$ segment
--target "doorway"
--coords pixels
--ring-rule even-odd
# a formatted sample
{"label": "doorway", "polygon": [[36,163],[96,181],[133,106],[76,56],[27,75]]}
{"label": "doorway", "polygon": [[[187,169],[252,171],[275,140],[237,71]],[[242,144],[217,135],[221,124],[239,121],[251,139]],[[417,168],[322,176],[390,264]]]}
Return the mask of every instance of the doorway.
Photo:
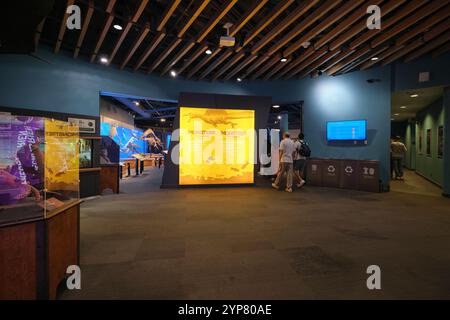
{"label": "doorway", "polygon": [[391,140],[397,139],[407,147],[403,157],[403,179],[395,179],[396,173],[394,169],[396,156],[394,151],[394,158],[391,147],[391,191],[440,196],[442,192],[444,169],[443,153],[444,149],[444,128],[445,124],[444,115],[444,87],[433,87],[424,89],[395,92],[392,97],[391,126]]}

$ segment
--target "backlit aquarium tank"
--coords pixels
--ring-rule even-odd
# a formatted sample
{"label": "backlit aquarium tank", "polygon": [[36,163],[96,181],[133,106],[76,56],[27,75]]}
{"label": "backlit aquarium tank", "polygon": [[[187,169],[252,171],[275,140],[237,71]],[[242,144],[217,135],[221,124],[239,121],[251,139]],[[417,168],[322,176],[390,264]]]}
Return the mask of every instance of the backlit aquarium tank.
{"label": "backlit aquarium tank", "polygon": [[80,139],[79,144],[79,162],[80,168],[91,168],[93,167],[92,156],[92,140],[88,139]]}
{"label": "backlit aquarium tank", "polygon": [[136,129],[131,129],[119,126],[116,126],[102,121],[101,126],[101,136],[108,136],[112,139],[119,145],[120,149],[120,159],[123,160],[127,159],[131,159],[133,154],[137,154],[146,153],[146,142],[142,139],[143,131]]}
{"label": "backlit aquarium tank", "polygon": [[79,199],[79,138],[78,127],[65,122],[37,117],[2,115],[0,117],[0,225],[43,218],[53,210],[61,207],[71,201]]}

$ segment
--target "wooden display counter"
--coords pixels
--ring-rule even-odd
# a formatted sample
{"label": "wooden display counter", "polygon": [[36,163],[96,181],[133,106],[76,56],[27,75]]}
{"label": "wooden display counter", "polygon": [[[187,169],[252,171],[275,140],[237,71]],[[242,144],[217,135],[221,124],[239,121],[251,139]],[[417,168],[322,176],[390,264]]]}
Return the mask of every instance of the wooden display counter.
{"label": "wooden display counter", "polygon": [[56,299],[58,285],[66,278],[67,267],[71,265],[79,265],[79,208],[81,201],[76,200],[50,212],[47,217],[31,221],[8,225],[0,227],[0,299]]}
{"label": "wooden display counter", "polygon": [[118,164],[113,164],[109,165],[102,165],[101,167],[100,178],[100,193],[107,189],[111,189],[114,193],[119,193],[119,185],[120,165]]}

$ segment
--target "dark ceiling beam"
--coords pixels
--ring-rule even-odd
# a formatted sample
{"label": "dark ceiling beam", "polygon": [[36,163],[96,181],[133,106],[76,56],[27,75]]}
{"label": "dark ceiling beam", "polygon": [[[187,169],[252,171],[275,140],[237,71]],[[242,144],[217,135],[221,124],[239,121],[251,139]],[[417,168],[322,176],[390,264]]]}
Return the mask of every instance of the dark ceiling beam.
{"label": "dark ceiling beam", "polygon": [[350,65],[344,68],[343,71],[345,71],[345,73],[347,73],[353,70],[363,64],[369,61],[373,61],[371,59],[375,57],[377,57],[391,47],[389,45],[385,45],[373,51],[370,51],[369,54]]}
{"label": "dark ceiling beam", "polygon": [[[327,0],[313,12],[309,13],[306,17],[297,23],[294,27],[290,29],[288,33],[284,35],[281,39],[277,40],[274,45],[269,48],[267,54],[271,55],[278,51],[286,45],[292,40],[303,32],[326,14],[331,10],[340,4],[341,4],[342,0]],[[300,43],[301,44],[296,43],[297,47],[298,48],[291,50],[290,46],[289,48],[283,52],[283,56],[287,57],[303,45],[304,42]],[[305,13],[317,3],[311,2],[308,6],[305,2]],[[349,3],[356,2],[360,0],[354,0]]]}
{"label": "dark ceiling beam", "polygon": [[34,41],[36,48],[39,44],[40,39],[46,20],[46,18],[44,18],[39,24],[37,27],[35,35]]}
{"label": "dark ceiling beam", "polygon": [[80,49],[82,45],[89,26],[92,17],[94,12],[94,5],[93,0],[89,0],[88,8],[84,19],[81,31],[79,35],[78,39],[74,53],[74,58],[77,58],[79,54]]}
{"label": "dark ceiling beam", "polygon": [[[330,43],[330,50],[335,50],[354,37],[361,32],[367,29],[367,16],[351,28]],[[403,4],[407,0],[390,0],[381,7],[381,16],[382,18],[398,7]],[[382,28],[385,27],[383,22]],[[367,6],[366,9],[367,11]]]}
{"label": "dark ceiling beam", "polygon": [[182,41],[182,39],[180,38],[176,38],[169,46],[169,47],[163,49],[163,50],[160,54],[153,62],[150,66],[147,71],[148,74],[154,71],[167,57]]}
{"label": "dark ceiling beam", "polygon": [[201,80],[203,79],[209,74],[216,68],[226,60],[233,52],[231,49],[228,49],[218,58],[205,69],[201,74],[198,79]]}
{"label": "dark ceiling beam", "polygon": [[234,36],[258,13],[269,0],[253,0],[253,4],[252,5],[236,24],[234,24],[230,31],[230,36]]}
{"label": "dark ceiling beam", "polygon": [[161,74],[162,75],[166,74],[177,62],[183,57],[194,47],[196,43],[193,41],[188,41],[181,50],[173,57],[162,71]]}
{"label": "dark ceiling beam", "polygon": [[132,18],[121,32],[118,41],[117,41],[111,54],[110,53],[108,64],[111,64],[114,58],[122,44],[127,35],[131,29],[134,23],[138,21],[149,1],[150,0],[141,0],[141,1],[135,13]]}
{"label": "dark ceiling beam", "polygon": [[354,40],[349,45],[351,49],[355,49],[359,46],[367,42],[371,39],[380,34],[386,30],[390,27],[393,26],[400,21],[405,17],[419,8],[428,2],[430,0],[410,0],[407,4],[401,7],[401,10],[399,10],[393,15],[388,19],[382,21],[382,30],[369,30]]}
{"label": "dark ceiling beam", "polygon": [[137,71],[144,63],[151,54],[157,48],[159,44],[164,38],[166,34],[164,32],[160,32],[154,36],[151,42],[145,50],[134,67],[134,71]]}
{"label": "dark ceiling beam", "polygon": [[176,9],[179,5],[181,1],[182,0],[173,0],[171,4],[167,7],[166,11],[164,12],[162,17],[156,29],[159,32],[161,32],[164,28],[170,18]]}
{"label": "dark ceiling beam", "polygon": [[138,105],[135,104],[128,99],[126,98],[118,97],[114,97],[114,99],[115,99],[127,107],[132,111],[138,114],[142,117],[148,119],[152,116],[146,112],[143,108]]}
{"label": "dark ceiling beam", "polygon": [[309,57],[316,51],[313,46],[311,46],[307,49],[301,54],[290,62],[277,74],[272,78],[275,80],[281,78]]}
{"label": "dark ceiling beam", "polygon": [[284,68],[286,64],[290,63],[292,60],[292,56],[288,56],[290,57],[286,57],[287,61],[283,63],[284,62],[279,62],[281,63],[274,65],[276,66],[266,74],[263,78],[263,80],[268,80],[271,78],[283,68]]}
{"label": "dark ceiling beam", "polygon": [[450,51],[450,42],[445,45],[441,47],[434,51],[433,50],[432,57],[435,58],[436,58],[449,51]]}
{"label": "dark ceiling beam", "polygon": [[390,47],[385,51],[382,54],[378,55],[378,59],[376,61],[372,61],[372,60],[367,61],[361,65],[360,70],[364,70],[368,69],[373,66],[379,63],[388,57],[392,55],[400,50],[404,48],[404,45],[398,45],[400,46],[395,45]]}
{"label": "dark ceiling beam", "polygon": [[402,45],[411,39],[423,32],[424,32],[436,24],[450,16],[450,4],[447,7],[435,14],[431,16],[427,19],[419,24],[416,28],[409,30],[398,38],[396,41],[396,45]]}
{"label": "dark ceiling beam", "polygon": [[234,76],[249,64],[259,57],[256,55],[250,55],[240,63],[233,69],[228,73],[224,79],[226,81],[230,79]]}
{"label": "dark ceiling beam", "polygon": [[110,28],[114,18],[114,16],[112,13],[112,11],[116,2],[116,0],[109,0],[106,11],[108,15],[107,19],[100,34],[100,36],[97,42],[93,53],[90,60],[91,63],[94,62],[102,45],[107,34]]}
{"label": "dark ceiling beam", "polygon": [[197,50],[186,60],[182,66],[182,67],[177,70],[179,74],[180,74],[197,59],[198,59],[199,56],[203,55],[208,48],[208,46],[204,44],[199,44],[199,46]]}
{"label": "dark ceiling beam", "polygon": [[198,71],[206,64],[222,51],[219,47],[217,50],[213,51],[214,52],[210,55],[208,55],[203,59],[196,64],[189,72],[187,76],[187,79],[191,79],[196,72]]}
{"label": "dark ceiling beam", "polygon": [[255,70],[267,61],[270,57],[271,56],[265,55],[261,55],[256,59],[255,63],[251,64],[245,72],[245,74],[240,77],[243,79],[249,76],[254,70]]}
{"label": "dark ceiling beam", "polygon": [[391,55],[384,59],[383,58],[382,66],[385,66],[399,59],[407,54],[423,45],[423,40],[420,39],[418,40],[404,46],[403,47],[402,45],[400,50],[395,50],[395,53]]}
{"label": "dark ceiling beam", "polygon": [[245,54],[243,51],[238,53],[228,62],[227,62],[225,66],[221,68],[216,72],[212,78],[213,81],[218,79],[220,77],[228,70],[243,58],[244,58]]}
{"label": "dark ceiling beam", "polygon": [[150,28],[147,24],[141,31],[138,37],[133,44],[126,55],[124,60],[121,64],[119,69],[123,69],[128,63],[131,58],[139,47],[150,31]]}
{"label": "dark ceiling beam", "polygon": [[294,0],[283,0],[285,1],[280,2],[267,16],[263,18],[259,24],[254,28],[244,40],[242,46],[236,48],[236,52],[238,52],[244,48],[246,46],[258,35],[270,24],[281,14],[291,5],[296,1]]}
{"label": "dark ceiling beam", "polygon": [[306,59],[300,64],[289,72],[284,78],[289,79],[293,77],[301,71],[312,63],[318,60],[319,59],[328,52],[328,47],[324,47],[316,51],[307,59]]}
{"label": "dark ceiling beam", "polygon": [[[332,13],[324,20],[311,30],[301,37],[287,48],[283,53],[284,57],[290,55],[302,47],[305,42],[310,42],[314,38],[339,20],[346,15],[347,15],[365,0],[353,0],[348,2],[347,2],[334,12]],[[331,5],[324,5],[316,10],[312,15],[300,23],[306,27],[300,32],[302,32],[309,26],[306,20],[311,19],[311,24],[324,15],[328,13],[328,11],[335,7]],[[277,50],[283,46],[287,42],[283,44],[281,43],[276,45],[275,48],[269,50],[269,55],[273,50]],[[317,12],[316,19],[312,18]],[[334,33],[332,30],[330,33]],[[341,3],[337,2],[337,4]]]}
{"label": "dark ceiling beam", "polygon": [[[349,16],[341,22],[329,32],[325,34],[319,39],[315,40],[314,46],[316,50],[320,49],[323,46],[327,44],[341,34],[351,26],[360,26],[361,24],[354,25],[356,24],[354,23],[362,19],[367,20],[367,3],[365,3],[356,10]],[[370,4],[377,5],[381,4],[385,0],[372,0]],[[358,33],[357,28],[354,29],[356,35]]]}
{"label": "dark ceiling beam", "polygon": [[[62,43],[66,29],[67,29],[66,22],[69,16],[69,14],[65,9],[64,14],[60,27],[57,39],[56,44],[54,51],[55,54],[59,53]],[[66,6],[68,7],[74,4],[74,0],[67,0],[67,2]]]}
{"label": "dark ceiling beam", "polygon": [[321,57],[316,61],[313,63],[309,65],[301,71],[296,74],[300,73],[300,78],[306,77],[306,76],[319,69],[322,65],[326,63],[340,53],[340,50],[336,50],[334,51],[330,51]]}
{"label": "dark ceiling beam", "polygon": [[410,16],[396,24],[389,30],[385,31],[373,40],[372,40],[371,44],[374,48],[384,43],[403,31],[412,26],[417,24],[420,21],[441,8],[447,4],[450,0],[446,0],[444,1],[434,1],[430,3],[414,13],[414,14]]}
{"label": "dark ceiling beam", "polygon": [[265,73],[266,72],[277,63],[282,63],[280,62],[281,56],[281,54],[276,54],[273,56],[271,56],[269,60],[260,68],[250,77],[253,81],[254,80]]}
{"label": "dark ceiling beam", "polygon": [[[276,37],[292,24],[298,20],[302,16],[312,7],[321,0],[307,0],[302,2],[299,6],[269,32],[257,43],[252,47],[251,51],[252,55],[257,53],[264,47],[268,44]],[[294,29],[301,25],[302,24],[298,24]],[[342,0],[336,0],[340,2]]]}
{"label": "dark ceiling beam", "polygon": [[339,54],[324,66],[321,69],[322,72],[326,72],[327,71],[342,61],[355,52],[356,51],[348,48],[343,50],[339,53]]}
{"label": "dark ceiling beam", "polygon": [[220,21],[231,9],[237,2],[239,0],[227,0],[217,13],[207,24],[200,33],[196,41],[197,42],[199,43],[203,41],[209,33]]}
{"label": "dark ceiling beam", "polygon": [[450,31],[447,31],[447,32],[443,34],[435,39],[429,42],[425,45],[419,49],[411,53],[405,58],[404,62],[407,63],[411,62],[419,58],[429,52],[433,50],[450,41]]}
{"label": "dark ceiling beam", "polygon": [[346,58],[341,62],[337,64],[327,71],[327,75],[330,76],[334,75],[349,64],[355,61],[364,55],[371,51],[371,49],[372,49],[370,45],[367,45],[363,47],[354,52]]}
{"label": "dark ceiling beam", "polygon": [[202,12],[206,7],[209,4],[210,0],[202,0],[199,4],[196,9],[192,15],[190,15],[189,19],[181,30],[179,31],[177,36],[180,38],[184,36],[185,33],[189,28],[192,24]]}

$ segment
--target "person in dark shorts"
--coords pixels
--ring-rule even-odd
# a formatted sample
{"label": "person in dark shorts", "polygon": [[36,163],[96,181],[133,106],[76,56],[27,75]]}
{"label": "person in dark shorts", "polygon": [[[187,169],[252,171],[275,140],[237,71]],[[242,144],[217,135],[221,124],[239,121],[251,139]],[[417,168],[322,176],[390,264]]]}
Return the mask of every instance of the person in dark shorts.
{"label": "person in dark shorts", "polygon": [[304,179],[303,180],[304,174],[303,176],[306,164],[306,158],[305,156],[301,154],[301,146],[305,143],[304,140],[304,134],[300,133],[297,140],[294,143],[295,148],[294,165],[294,176],[297,182],[296,186],[298,187],[296,188],[301,188],[306,183]]}

